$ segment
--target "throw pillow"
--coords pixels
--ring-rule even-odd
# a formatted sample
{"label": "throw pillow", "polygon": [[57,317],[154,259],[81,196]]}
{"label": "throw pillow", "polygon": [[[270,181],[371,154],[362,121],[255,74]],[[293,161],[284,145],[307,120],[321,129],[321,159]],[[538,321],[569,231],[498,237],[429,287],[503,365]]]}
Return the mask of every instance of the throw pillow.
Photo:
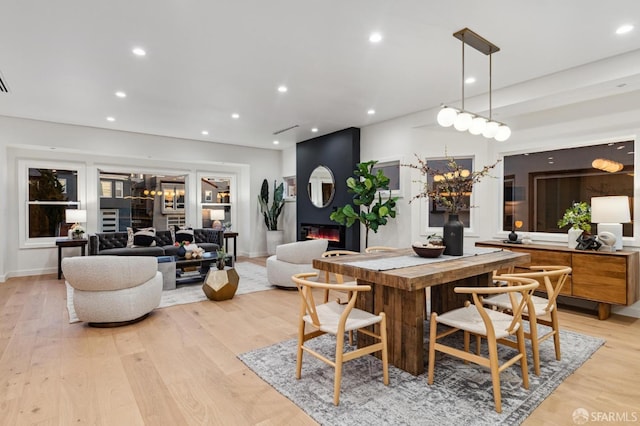
{"label": "throw pillow", "polygon": [[127,227],[127,242],[126,247],[129,248],[133,247],[134,231],[131,227]]}
{"label": "throw pillow", "polygon": [[133,240],[133,247],[147,247],[156,246],[155,233],[155,228],[144,228],[140,229],[134,229]]}
{"label": "throw pillow", "polygon": [[194,230],[189,228],[180,228],[175,230],[175,242],[179,243],[186,242],[192,243],[194,240]]}

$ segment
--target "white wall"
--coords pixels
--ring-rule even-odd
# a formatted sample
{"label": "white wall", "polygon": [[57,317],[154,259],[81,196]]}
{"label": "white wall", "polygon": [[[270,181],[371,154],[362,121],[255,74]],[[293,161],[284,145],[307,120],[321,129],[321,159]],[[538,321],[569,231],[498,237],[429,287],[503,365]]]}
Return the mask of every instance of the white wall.
{"label": "white wall", "polygon": [[[235,208],[237,215],[232,228],[238,232],[238,254],[251,256],[266,255],[265,229],[257,204],[257,196],[263,179],[280,179],[281,160],[279,151],[267,150],[188,140],[13,118],[0,117],[0,160],[5,166],[0,174],[0,187],[5,189],[5,198],[0,209],[3,244],[0,252],[0,280],[15,276],[55,272],[57,268],[57,250],[53,244],[45,248],[31,249],[20,249],[16,243],[19,239],[18,218],[18,179],[17,162],[22,159],[73,161],[83,165],[87,171],[87,192],[85,200],[89,218],[87,225],[89,232],[95,231],[97,224],[97,168],[107,165],[136,169],[179,171],[187,173],[190,190],[189,204],[194,206],[198,186],[197,173],[220,171],[236,174],[238,181],[238,191]],[[197,224],[198,212],[190,208],[186,223]]]}

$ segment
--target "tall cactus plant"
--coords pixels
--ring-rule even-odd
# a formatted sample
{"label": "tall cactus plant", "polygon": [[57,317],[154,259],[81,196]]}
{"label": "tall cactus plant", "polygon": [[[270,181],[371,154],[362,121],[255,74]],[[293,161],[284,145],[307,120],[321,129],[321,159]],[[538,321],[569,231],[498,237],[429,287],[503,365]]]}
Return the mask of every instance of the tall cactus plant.
{"label": "tall cactus plant", "polygon": [[278,224],[278,218],[282,211],[285,203],[284,200],[284,186],[282,182],[276,186],[276,182],[274,179],[274,186],[273,201],[270,208],[268,205],[269,199],[269,188],[267,179],[264,179],[258,199],[260,206],[260,210],[264,217],[265,224],[270,231],[276,231]]}

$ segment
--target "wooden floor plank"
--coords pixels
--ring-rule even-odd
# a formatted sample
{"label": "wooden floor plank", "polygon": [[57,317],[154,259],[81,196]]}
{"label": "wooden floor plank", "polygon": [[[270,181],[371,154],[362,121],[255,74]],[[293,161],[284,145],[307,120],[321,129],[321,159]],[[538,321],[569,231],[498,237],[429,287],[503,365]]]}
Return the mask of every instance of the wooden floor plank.
{"label": "wooden floor plank", "polygon": [[[261,380],[237,358],[239,354],[295,337],[299,298],[296,291],[273,290],[237,296],[225,302],[208,301],[159,309],[142,322],[130,326],[108,329],[95,329],[80,323],[68,324],[65,283],[52,275],[15,278],[0,284],[0,424],[14,425],[29,424],[162,425],[243,424],[260,425],[312,425],[317,424],[290,401]],[[593,314],[560,309],[560,321],[563,328],[581,333],[606,338],[606,344],[578,370],[570,376],[525,420],[524,425],[557,425],[572,424],[572,412],[578,408],[606,412],[638,412],[640,371],[637,367],[637,358],[640,351],[640,320],[616,315],[601,322]],[[264,266],[265,258],[244,259]]]}

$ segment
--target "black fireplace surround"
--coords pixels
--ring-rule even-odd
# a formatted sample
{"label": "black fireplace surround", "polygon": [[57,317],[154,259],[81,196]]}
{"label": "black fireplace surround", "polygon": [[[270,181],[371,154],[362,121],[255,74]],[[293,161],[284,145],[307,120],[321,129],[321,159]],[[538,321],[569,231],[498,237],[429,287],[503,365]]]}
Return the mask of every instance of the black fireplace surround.
{"label": "black fireplace surround", "polygon": [[[340,131],[298,143],[296,147],[296,166],[297,172],[296,183],[298,190],[296,203],[297,223],[297,237],[299,241],[308,239],[310,235],[314,235],[316,230],[325,232],[331,229],[338,229],[339,241],[331,241],[336,238],[329,238],[329,247],[333,249],[343,249],[355,251],[360,251],[360,224],[356,223],[350,227],[341,226],[329,218],[330,214],[339,207],[352,203],[352,194],[347,192],[346,179],[352,176],[360,160],[360,128],[348,128]],[[324,166],[331,170],[335,181],[335,191],[333,199],[326,207],[316,207],[310,200],[306,190],[312,171],[319,166]]]}

